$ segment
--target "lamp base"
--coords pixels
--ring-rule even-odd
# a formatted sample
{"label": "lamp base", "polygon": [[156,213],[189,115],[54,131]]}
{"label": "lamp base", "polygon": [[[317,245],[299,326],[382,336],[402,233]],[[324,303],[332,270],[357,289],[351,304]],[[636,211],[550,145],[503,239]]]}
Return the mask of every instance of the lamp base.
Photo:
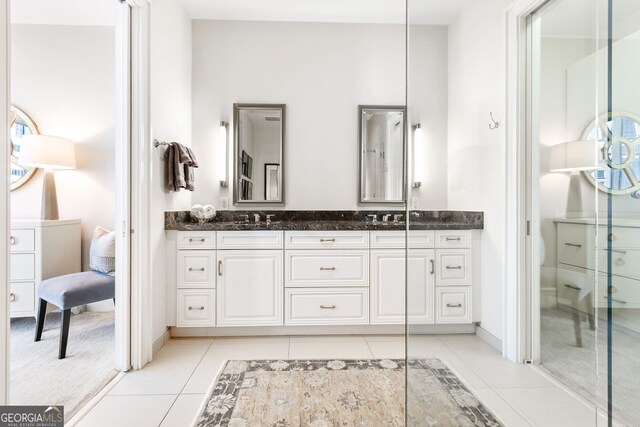
{"label": "lamp base", "polygon": [[41,220],[58,220],[59,218],[56,188],[54,175],[52,170],[45,170],[45,174],[43,182],[41,210]]}

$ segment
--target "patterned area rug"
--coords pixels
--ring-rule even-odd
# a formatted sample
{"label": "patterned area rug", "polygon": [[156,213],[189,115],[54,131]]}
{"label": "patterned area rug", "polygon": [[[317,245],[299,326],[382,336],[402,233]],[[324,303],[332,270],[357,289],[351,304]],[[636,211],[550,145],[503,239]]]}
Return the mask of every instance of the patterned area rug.
{"label": "patterned area rug", "polygon": [[[400,360],[286,360],[234,361],[228,361],[216,382],[197,422],[197,427],[298,427],[376,427],[381,426],[400,427],[405,425],[405,362]],[[423,359],[410,362],[410,389],[414,395],[409,405],[422,405],[420,411],[410,406],[408,421],[409,426],[502,426],[496,419],[446,366],[443,362],[437,359]]]}

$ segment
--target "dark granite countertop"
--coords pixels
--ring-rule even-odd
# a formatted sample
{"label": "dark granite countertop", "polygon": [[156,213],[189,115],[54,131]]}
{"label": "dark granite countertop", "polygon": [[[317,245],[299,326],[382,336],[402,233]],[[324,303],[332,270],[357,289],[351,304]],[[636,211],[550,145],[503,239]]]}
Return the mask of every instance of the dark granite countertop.
{"label": "dark granite countertop", "polygon": [[[406,230],[407,226],[404,219],[405,213],[401,211],[220,211],[213,221],[201,223],[191,219],[188,211],[165,212],[165,230],[190,231],[236,231],[259,230],[316,230],[320,231],[339,230]],[[409,230],[464,230],[483,229],[484,221],[484,216],[482,212],[459,211],[410,211]],[[402,219],[395,224],[392,220],[385,223],[381,219],[384,214],[397,215],[402,215]],[[276,215],[268,226],[264,220],[267,214]],[[252,221],[255,213],[260,213],[261,222],[257,224]],[[368,215],[375,215],[379,218],[374,224]],[[243,215],[249,215],[250,222],[245,224]]]}

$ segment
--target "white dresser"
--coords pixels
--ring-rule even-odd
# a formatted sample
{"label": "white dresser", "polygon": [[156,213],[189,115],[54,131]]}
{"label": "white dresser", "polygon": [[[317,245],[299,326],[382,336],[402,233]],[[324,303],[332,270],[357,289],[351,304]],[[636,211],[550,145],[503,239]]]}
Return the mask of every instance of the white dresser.
{"label": "white dresser", "polygon": [[473,310],[474,299],[479,297],[479,283],[473,283],[472,230],[410,231],[408,270],[406,266],[405,231],[268,231],[168,231],[168,294],[177,296],[168,307],[168,325],[180,327],[274,327],[327,326],[399,325],[405,324],[405,278],[410,291],[408,307],[411,324],[437,325],[472,324],[479,316]]}
{"label": "white dresser", "polygon": [[81,220],[65,220],[46,221],[38,220],[15,220],[11,222],[10,245],[10,317],[27,317],[36,315],[37,301],[37,290],[41,281],[53,277],[81,271]]}
{"label": "white dresser", "polygon": [[608,268],[607,266],[609,246],[612,254],[612,304],[614,308],[640,308],[640,222],[633,220],[615,219],[610,233],[606,224],[596,225],[594,220],[586,219],[555,219],[557,230],[557,261],[556,280],[559,304],[576,305],[576,296],[581,297],[589,293],[586,298],[582,298],[577,307],[583,311],[592,312],[593,307],[607,307]]}

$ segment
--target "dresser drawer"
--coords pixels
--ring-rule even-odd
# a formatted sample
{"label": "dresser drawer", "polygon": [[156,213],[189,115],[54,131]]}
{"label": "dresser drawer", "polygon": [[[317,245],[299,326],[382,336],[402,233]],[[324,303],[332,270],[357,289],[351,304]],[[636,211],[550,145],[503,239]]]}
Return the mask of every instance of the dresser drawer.
{"label": "dresser drawer", "polygon": [[[640,249],[627,249],[611,249],[612,258],[611,273],[615,275],[619,275],[640,280]],[[598,271],[605,273],[609,273],[608,262],[608,255],[609,251],[605,249],[601,249],[598,253]]]}
{"label": "dresser drawer", "polygon": [[640,228],[617,227],[613,227],[611,234],[606,227],[599,227],[598,232],[598,244],[601,249],[607,249],[610,242],[612,249],[622,249],[633,248],[640,249]]}
{"label": "dresser drawer", "polygon": [[178,249],[215,249],[216,245],[216,239],[215,232],[180,231],[177,235]]}
{"label": "dresser drawer", "polygon": [[285,287],[292,287],[352,286],[368,286],[368,251],[362,250],[349,250],[312,251],[285,251]]}
{"label": "dresser drawer", "polygon": [[350,288],[346,289],[287,289],[285,307],[285,325],[329,325],[352,324],[368,324],[369,320],[369,294],[367,288]]}
{"label": "dresser drawer", "polygon": [[10,276],[12,281],[35,280],[35,254],[26,253],[24,254],[11,254],[11,271]]}
{"label": "dresser drawer", "polygon": [[10,233],[10,252],[20,252],[35,251],[35,229],[12,229]]}
{"label": "dresser drawer", "polygon": [[10,309],[11,313],[22,312],[31,312],[35,310],[35,282],[22,282],[20,283],[10,283],[10,294],[9,298],[10,304]]}
{"label": "dresser drawer", "polygon": [[[615,308],[632,308],[636,309],[640,307],[640,281],[614,275],[611,277],[612,283],[612,306]],[[605,274],[599,274],[598,279],[598,294],[596,303],[598,307],[606,307],[608,303],[607,300],[608,276]]]}
{"label": "dresser drawer", "polygon": [[595,228],[591,226],[587,226],[579,224],[558,223],[557,230],[557,262],[584,268],[593,268],[595,256],[594,246]]}
{"label": "dresser drawer", "polygon": [[179,289],[177,293],[177,326],[180,327],[206,326],[210,327],[215,326],[215,290],[185,289]]}
{"label": "dresser drawer", "polygon": [[453,231],[435,231],[435,244],[436,248],[466,248],[471,247],[471,231],[467,230],[457,230]]}
{"label": "dresser drawer", "polygon": [[193,250],[188,251],[178,251],[178,288],[190,288],[199,287],[214,288],[216,276],[215,265],[215,251]]}
{"label": "dresser drawer", "polygon": [[219,231],[216,233],[217,239],[217,249],[245,249],[249,250],[258,249],[283,249],[283,231]]}
{"label": "dresser drawer", "polygon": [[436,289],[436,321],[438,324],[457,323],[472,323],[471,297],[471,287],[441,287]]}
{"label": "dresser drawer", "polygon": [[471,284],[471,251],[462,249],[452,250],[436,250],[436,286],[465,286]]}
{"label": "dresser drawer", "polygon": [[369,245],[369,232],[365,231],[287,231],[285,234],[285,249],[324,249],[328,248],[337,249],[368,249]]}
{"label": "dresser drawer", "polygon": [[[405,248],[407,232],[405,231],[370,231],[370,246],[372,249],[399,248]],[[415,230],[411,230],[408,232],[409,238],[409,247],[413,249],[426,249],[434,247],[435,231]]]}

